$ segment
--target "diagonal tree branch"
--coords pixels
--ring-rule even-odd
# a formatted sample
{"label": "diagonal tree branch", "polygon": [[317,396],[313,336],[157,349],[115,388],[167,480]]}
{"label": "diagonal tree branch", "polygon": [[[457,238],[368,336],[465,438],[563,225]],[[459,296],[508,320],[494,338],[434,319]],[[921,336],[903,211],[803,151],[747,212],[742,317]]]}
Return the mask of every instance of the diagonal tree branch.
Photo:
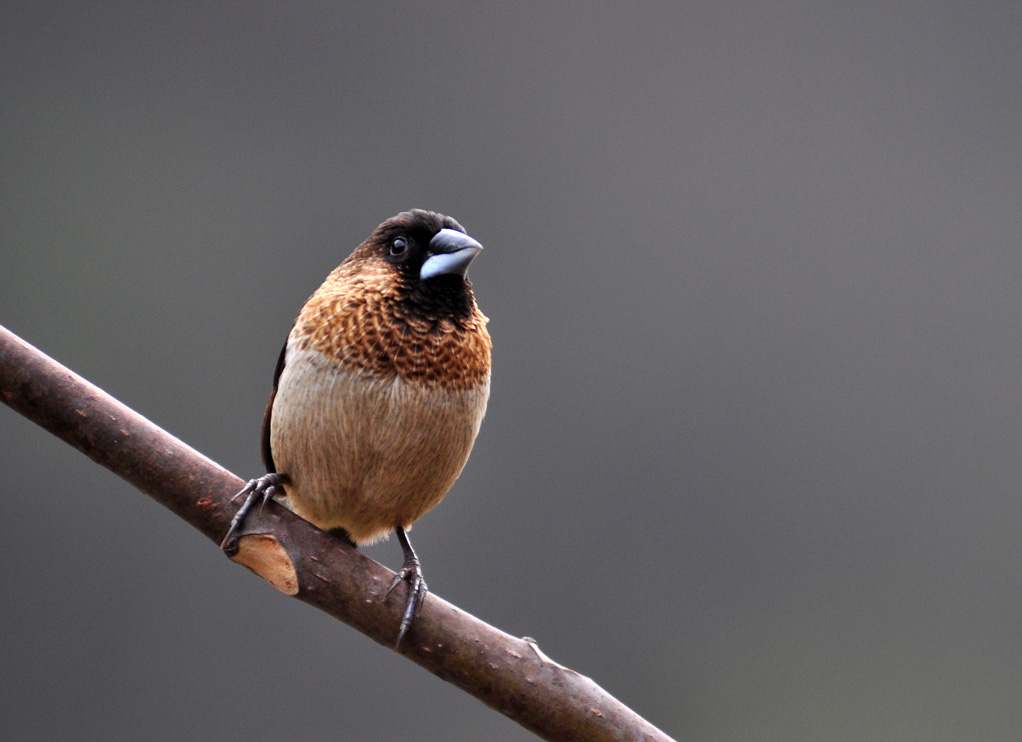
{"label": "diagonal tree branch", "polygon": [[[219,544],[236,509],[230,498],[244,485],[240,479],[0,326],[0,400],[158,501]],[[547,658],[532,640],[511,637],[431,594],[400,650],[403,655],[547,740],[634,740],[667,741],[671,739],[600,688],[594,681]],[[394,573],[318,529],[272,502],[242,535],[239,553],[233,558],[267,579],[274,587],[332,615],[387,647],[393,647],[404,601],[382,599]]]}

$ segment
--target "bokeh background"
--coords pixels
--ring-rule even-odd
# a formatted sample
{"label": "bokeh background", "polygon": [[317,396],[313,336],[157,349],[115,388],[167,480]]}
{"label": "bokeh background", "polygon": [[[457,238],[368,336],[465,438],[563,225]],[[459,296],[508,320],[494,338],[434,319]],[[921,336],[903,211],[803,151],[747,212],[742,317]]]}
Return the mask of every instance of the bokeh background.
{"label": "bokeh background", "polygon": [[[1022,732],[1022,332],[1022,43],[1022,6],[1012,2],[569,4],[4,2],[0,12],[0,322],[243,477],[259,474],[258,431],[278,350],[298,308],[326,274],[383,219],[412,206],[453,214],[487,247],[471,274],[495,342],[492,403],[469,466],[447,499],[413,533],[432,591],[512,634],[534,636],[549,656],[588,675],[678,740],[1013,740]],[[0,545],[0,737],[7,739],[338,739],[525,740],[531,735],[440,680],[229,563],[208,540],[107,472],[5,408],[0,410],[0,463],[6,496]],[[367,551],[391,567],[401,560],[394,540]]]}

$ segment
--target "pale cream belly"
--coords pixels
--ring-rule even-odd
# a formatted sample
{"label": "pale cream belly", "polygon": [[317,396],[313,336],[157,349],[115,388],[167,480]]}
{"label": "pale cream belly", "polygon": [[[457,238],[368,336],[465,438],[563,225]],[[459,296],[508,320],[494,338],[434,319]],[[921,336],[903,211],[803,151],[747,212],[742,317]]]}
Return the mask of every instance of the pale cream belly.
{"label": "pale cream belly", "polygon": [[406,528],[442,499],[464,467],[484,415],[489,392],[488,382],[466,390],[452,390],[407,383],[397,378],[379,379],[344,370],[315,351],[289,351],[273,404],[271,423],[271,449],[276,470],[289,476],[291,484],[285,487],[289,506],[301,516],[324,529],[344,527],[356,543],[370,543],[400,526]]}

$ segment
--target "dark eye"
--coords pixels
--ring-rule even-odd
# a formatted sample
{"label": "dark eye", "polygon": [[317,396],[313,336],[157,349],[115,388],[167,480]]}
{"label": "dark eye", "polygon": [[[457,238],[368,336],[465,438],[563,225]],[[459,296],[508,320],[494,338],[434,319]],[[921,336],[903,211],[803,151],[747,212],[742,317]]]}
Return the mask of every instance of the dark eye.
{"label": "dark eye", "polygon": [[391,256],[398,256],[402,255],[407,251],[408,247],[406,239],[402,237],[396,237],[391,244],[389,252]]}

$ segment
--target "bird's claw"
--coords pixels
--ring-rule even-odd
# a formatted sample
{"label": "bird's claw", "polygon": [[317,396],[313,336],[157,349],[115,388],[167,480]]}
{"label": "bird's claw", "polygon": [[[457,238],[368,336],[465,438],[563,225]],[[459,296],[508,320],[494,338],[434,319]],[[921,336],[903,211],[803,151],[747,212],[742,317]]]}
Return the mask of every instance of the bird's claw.
{"label": "bird's claw", "polygon": [[267,501],[271,499],[281,486],[288,483],[288,479],[285,475],[278,473],[271,473],[249,481],[244,488],[231,498],[232,503],[243,496],[246,498],[232,520],[228,531],[221,544],[221,548],[230,558],[238,554],[239,542],[239,533],[246,518],[257,501],[260,502],[260,515]]}
{"label": "bird's claw", "polygon": [[400,625],[397,639],[394,646],[395,650],[399,648],[404,637],[421,610],[428,592],[428,586],[424,580],[418,560],[409,560],[396,575],[384,597],[385,601],[394,589],[402,582],[408,582],[408,594],[407,601]]}

